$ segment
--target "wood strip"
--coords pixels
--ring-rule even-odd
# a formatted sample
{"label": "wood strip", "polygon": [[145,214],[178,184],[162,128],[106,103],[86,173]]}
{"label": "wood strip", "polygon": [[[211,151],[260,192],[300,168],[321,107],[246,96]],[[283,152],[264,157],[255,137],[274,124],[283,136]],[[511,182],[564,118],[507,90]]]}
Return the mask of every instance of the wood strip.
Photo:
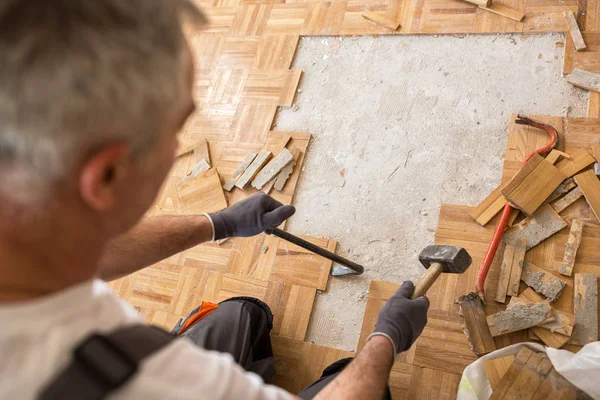
{"label": "wood strip", "polygon": [[568,225],[550,205],[544,205],[537,210],[532,216],[526,218],[518,224],[506,231],[503,237],[503,241],[508,244],[516,245],[521,239],[527,239],[526,249],[529,250],[540,243],[561,230]]}
{"label": "wood strip", "polygon": [[576,51],[581,51],[586,49],[586,45],[583,38],[575,17],[574,13],[571,11],[566,11],[563,13],[569,30],[570,36],[572,40],[575,47]]}
{"label": "wood strip", "polygon": [[516,249],[516,245],[511,244],[507,244],[505,247],[501,266],[500,275],[497,286],[496,291],[496,295],[495,300],[500,303],[505,303],[508,292],[509,281],[511,280],[511,276],[512,266]]}
{"label": "wood strip", "polygon": [[517,355],[516,354],[515,360],[510,366],[498,384],[491,396],[490,399],[504,399],[513,383],[520,373],[522,368],[529,360],[534,354],[533,351],[526,347],[522,347]]}
{"label": "wood strip", "polygon": [[496,346],[489,328],[480,298],[476,293],[473,292],[466,295],[459,297],[458,302],[462,311],[464,320],[464,332],[474,352],[479,356],[489,353],[496,350]]}
{"label": "wood strip", "polygon": [[232,176],[223,187],[226,191],[231,191],[235,185],[237,178],[248,168],[258,154],[250,152],[244,161],[240,163],[234,172]]}
{"label": "wood strip", "polygon": [[592,399],[569,382],[564,378],[553,368],[546,377],[531,400],[547,400],[551,399],[562,400],[576,400]]}
{"label": "wood strip", "polygon": [[542,383],[547,375],[552,369],[552,363],[544,353],[534,353],[529,359],[525,365],[523,365],[519,374],[507,392],[504,398],[509,399],[529,399],[534,396],[539,387]]}
{"label": "wood strip", "polygon": [[463,0],[472,4],[473,4],[484,7],[490,7],[492,0]]}
{"label": "wood strip", "polygon": [[550,203],[554,201],[567,193],[573,189],[577,186],[573,179],[574,178],[568,178],[559,185],[559,187],[548,197],[547,202]]}
{"label": "wood strip", "polygon": [[292,162],[293,158],[292,154],[284,147],[275,158],[272,159],[256,176],[252,182],[252,186],[257,189],[261,190],[263,186],[276,177],[282,169]]}
{"label": "wood strip", "polygon": [[507,293],[507,295],[512,296],[518,296],[524,260],[525,258],[527,240],[523,239],[519,241],[515,247],[514,256],[511,267],[511,270]]}
{"label": "wood strip", "polygon": [[502,193],[506,198],[506,194],[509,194],[515,190],[518,186],[522,184],[525,179],[544,161],[543,157],[537,153],[534,153],[532,157],[524,164],[505,187],[502,191]]}
{"label": "wood strip", "polygon": [[567,81],[575,86],[594,92],[600,92],[600,76],[599,74],[583,70],[579,68],[575,68],[570,74],[566,76]]}
{"label": "wood strip", "polygon": [[595,162],[594,158],[586,149],[581,149],[576,152],[572,154],[571,159],[563,160],[555,166],[565,175],[565,179],[574,175],[583,169]]}
{"label": "wood strip", "polygon": [[262,150],[244,172],[236,181],[235,186],[242,189],[257,175],[260,170],[268,161],[271,156],[271,152],[264,150]]}
{"label": "wood strip", "polygon": [[[552,314],[555,320],[550,322],[538,325],[538,327],[567,336],[571,336],[575,322],[575,315],[552,308]],[[517,297],[513,297],[510,301],[518,301],[541,302],[546,301],[544,297],[536,293],[533,289],[528,287]]]}
{"label": "wood strip", "polygon": [[293,174],[295,166],[298,160],[301,155],[301,151],[297,149],[293,149],[292,152],[293,159],[291,163],[286,166],[278,175],[274,185],[274,188],[278,191],[282,191],[285,185],[289,178]]}
{"label": "wood strip", "polygon": [[395,31],[400,27],[400,23],[393,20],[387,18],[375,12],[367,10],[362,13],[363,17],[375,23],[391,30]]}
{"label": "wood strip", "polygon": [[583,230],[584,224],[581,219],[576,218],[571,221],[571,227],[568,240],[565,246],[565,252],[562,265],[559,267],[558,271],[561,275],[570,276],[572,275],[575,262],[576,255],[582,239]]}
{"label": "wood strip", "polygon": [[566,285],[566,282],[557,278],[550,273],[539,268],[533,264],[526,261],[525,260],[523,268],[522,279],[526,284],[537,292],[543,295],[551,302],[556,301],[562,293]]}
{"label": "wood strip", "polygon": [[551,205],[554,210],[558,213],[563,211],[572,204],[576,201],[583,196],[583,193],[579,187],[577,187],[568,193],[562,198],[556,201]]}
{"label": "wood strip", "polygon": [[212,167],[211,159],[209,150],[208,143],[205,138],[198,142],[194,148],[194,157],[196,164],[204,160],[208,164],[209,168]]}
{"label": "wood strip", "polygon": [[502,190],[509,183],[501,184],[498,188],[497,188],[477,206],[472,211],[470,215],[472,219],[480,225],[485,226],[499,212],[503,209],[506,204],[506,200],[502,194]]}
{"label": "wood strip", "polygon": [[[531,327],[528,332],[538,340],[540,340],[550,347],[555,348],[560,348],[566,344],[569,340],[570,336],[555,332],[541,326],[555,323],[557,314],[556,314],[555,310],[551,309],[553,321],[541,324]],[[549,303],[548,301],[541,297],[530,288],[527,288],[520,296],[511,298],[510,304],[518,302]]]}
{"label": "wood strip", "polygon": [[513,186],[515,180],[521,177],[521,170],[511,182],[502,192],[505,197],[514,207],[519,209],[527,215],[530,216],[541,206],[552,193],[566,178],[559,169],[540,157],[542,161],[514,187]]}
{"label": "wood strip", "polygon": [[486,373],[488,379],[493,392],[498,384],[502,379],[512,364],[515,360],[515,355],[510,355],[504,357],[486,361],[482,364]]}
{"label": "wood strip", "polygon": [[504,311],[500,311],[487,317],[487,322],[491,333],[494,337],[529,328],[540,324],[552,317],[551,307],[547,302],[543,303],[521,302],[512,302]]}
{"label": "wood strip", "polygon": [[492,2],[492,4],[488,7],[484,7],[480,6],[479,8],[502,16],[515,21],[520,22],[522,21],[525,15],[523,11],[513,9],[504,5]]}
{"label": "wood strip", "polygon": [[546,161],[553,165],[557,162],[560,157],[569,158],[571,157],[567,154],[563,152],[559,151],[553,148],[546,158]]}
{"label": "wood strip", "polygon": [[592,170],[589,170],[575,176],[574,178],[586,199],[598,221],[600,221],[600,182]]}
{"label": "wood strip", "polygon": [[574,280],[574,303],[575,325],[572,338],[570,342],[572,344],[584,345],[598,340],[598,276],[594,274],[587,274],[575,273]]}

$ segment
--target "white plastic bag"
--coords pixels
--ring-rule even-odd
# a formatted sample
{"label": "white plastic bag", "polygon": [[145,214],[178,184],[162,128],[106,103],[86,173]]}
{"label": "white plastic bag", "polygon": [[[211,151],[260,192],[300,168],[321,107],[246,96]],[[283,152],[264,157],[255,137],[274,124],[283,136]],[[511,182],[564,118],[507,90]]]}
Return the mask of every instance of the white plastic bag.
{"label": "white plastic bag", "polygon": [[562,376],[594,398],[600,400],[600,342],[594,342],[583,347],[576,355],[568,351],[549,348],[535,343],[521,343],[506,347],[486,355],[480,358],[468,366],[463,372],[457,396],[457,400],[486,400],[490,398],[492,391],[483,366],[485,361],[504,357],[510,355],[516,355],[524,345],[537,352],[543,352],[547,354],[554,367]]}

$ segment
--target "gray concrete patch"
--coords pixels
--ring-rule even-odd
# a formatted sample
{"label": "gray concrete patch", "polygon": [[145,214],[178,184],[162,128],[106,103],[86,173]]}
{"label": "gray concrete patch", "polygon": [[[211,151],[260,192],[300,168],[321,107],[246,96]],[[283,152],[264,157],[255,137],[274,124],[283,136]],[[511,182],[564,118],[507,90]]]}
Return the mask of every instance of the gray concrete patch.
{"label": "gray concrete patch", "polygon": [[564,48],[555,44],[566,40],[561,33],[537,36],[498,35],[455,37],[411,36],[343,38],[333,37],[302,38],[293,67],[304,71],[295,107],[280,110],[274,130],[311,132],[314,136],[296,194],[297,213],[288,226],[291,233],[327,236],[339,240],[338,253],[364,265],[367,271],[361,276],[349,278],[332,278],[328,291],[318,295],[309,331],[308,341],[354,351],[358,339],[370,280],[377,279],[400,283],[404,280],[416,280],[425,271],[416,258],[420,250],[433,242],[441,203],[476,205],[494,188],[500,180],[508,121],[512,113],[584,116],[587,104],[587,92],[569,85],[561,76]]}

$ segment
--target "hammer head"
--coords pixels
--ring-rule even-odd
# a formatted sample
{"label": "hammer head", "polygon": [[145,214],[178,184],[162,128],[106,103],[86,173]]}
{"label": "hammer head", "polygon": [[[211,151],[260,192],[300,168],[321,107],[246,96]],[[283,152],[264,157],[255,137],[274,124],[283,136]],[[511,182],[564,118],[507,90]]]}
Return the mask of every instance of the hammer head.
{"label": "hammer head", "polygon": [[463,273],[471,265],[472,259],[471,257],[465,249],[460,247],[443,245],[430,245],[423,249],[419,256],[419,260],[426,269],[433,263],[440,263],[444,268],[444,273]]}

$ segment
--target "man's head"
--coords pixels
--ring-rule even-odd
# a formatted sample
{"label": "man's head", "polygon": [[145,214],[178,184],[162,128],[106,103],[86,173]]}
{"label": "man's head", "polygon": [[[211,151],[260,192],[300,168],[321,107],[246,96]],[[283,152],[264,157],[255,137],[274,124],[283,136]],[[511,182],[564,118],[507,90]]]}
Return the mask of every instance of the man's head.
{"label": "man's head", "polygon": [[83,218],[97,226],[99,234],[113,235],[129,228],[140,218],[153,200],[172,163],[176,145],[176,134],[194,108],[192,97],[193,68],[191,55],[183,33],[183,22],[204,23],[201,13],[185,0],[7,0],[0,4],[0,154],[0,215],[13,217],[13,224],[53,210],[67,211],[77,218]]}

